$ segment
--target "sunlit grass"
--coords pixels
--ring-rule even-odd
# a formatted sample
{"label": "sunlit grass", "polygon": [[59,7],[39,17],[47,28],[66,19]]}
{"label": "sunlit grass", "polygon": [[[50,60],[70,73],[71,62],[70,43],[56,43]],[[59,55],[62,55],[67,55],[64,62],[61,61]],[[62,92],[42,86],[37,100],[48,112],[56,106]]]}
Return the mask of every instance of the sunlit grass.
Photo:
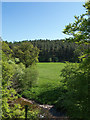
{"label": "sunlit grass", "polygon": [[39,72],[38,87],[41,87],[45,85],[49,85],[47,86],[45,86],[45,88],[49,86],[50,84],[50,87],[56,87],[57,85],[57,88],[60,84],[60,75],[61,71],[64,67],[65,63],[38,63],[37,66]]}

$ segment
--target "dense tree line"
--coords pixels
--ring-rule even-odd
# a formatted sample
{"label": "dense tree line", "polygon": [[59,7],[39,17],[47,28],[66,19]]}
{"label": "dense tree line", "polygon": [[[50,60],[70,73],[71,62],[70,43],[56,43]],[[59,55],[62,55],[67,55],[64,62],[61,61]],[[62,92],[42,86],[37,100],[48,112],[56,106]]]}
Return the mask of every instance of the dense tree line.
{"label": "dense tree line", "polygon": [[[32,40],[34,41],[30,40],[29,41],[25,40],[27,41],[15,42],[13,43],[9,42],[9,43],[7,42],[9,46],[13,51],[13,57],[18,58],[19,58],[21,62],[22,62],[27,66],[28,66],[30,62],[31,65],[34,62],[38,62],[36,61],[43,62],[63,62],[67,61],[72,62],[80,62],[79,58],[78,58],[81,53],[82,55],[83,49],[89,48],[88,47],[88,45],[82,44],[81,46],[75,43],[75,42],[73,43],[69,42],[66,40],[46,40],[48,39],[44,40],[40,39],[41,40]],[[31,56],[33,58],[31,62],[30,60]],[[30,47],[32,46],[33,43],[34,48]],[[29,63],[28,64],[28,59],[29,59]],[[36,52],[34,55],[34,51]],[[37,59],[36,59],[37,57],[39,58]],[[24,56],[29,56],[27,57]],[[39,57],[37,56],[39,55]]]}
{"label": "dense tree line", "polygon": [[39,61],[42,62],[61,62],[68,61],[73,62],[78,61],[78,54],[77,54],[74,52],[77,47],[78,46],[74,43],[70,43],[64,40],[34,40],[36,41],[31,41],[31,43],[35,46],[37,46],[40,50],[39,57]]}

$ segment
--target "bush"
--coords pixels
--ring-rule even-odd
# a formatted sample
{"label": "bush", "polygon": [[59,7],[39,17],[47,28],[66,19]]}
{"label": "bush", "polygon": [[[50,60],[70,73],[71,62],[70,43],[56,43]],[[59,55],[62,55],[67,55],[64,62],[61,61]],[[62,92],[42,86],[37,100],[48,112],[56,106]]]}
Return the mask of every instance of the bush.
{"label": "bush", "polygon": [[[65,78],[61,81],[64,83],[64,90],[66,87],[66,92],[64,95],[63,93],[61,97],[63,101],[62,106],[63,107],[67,110],[67,113],[71,119],[80,120],[89,120],[88,117],[89,119],[88,114],[88,79],[89,81],[88,77],[90,73],[88,68],[84,69],[81,67],[83,63],[79,65],[80,64],[74,64],[68,63],[62,71],[62,76]],[[61,98],[60,101],[57,102],[61,102]]]}
{"label": "bush", "polygon": [[30,91],[26,90],[22,92],[22,97],[28,98],[29,100],[30,96]]}

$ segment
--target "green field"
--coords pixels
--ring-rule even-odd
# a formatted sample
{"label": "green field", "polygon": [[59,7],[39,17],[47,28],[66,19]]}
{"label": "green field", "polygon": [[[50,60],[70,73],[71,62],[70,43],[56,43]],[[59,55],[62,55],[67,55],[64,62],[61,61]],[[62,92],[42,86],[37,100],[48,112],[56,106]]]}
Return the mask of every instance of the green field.
{"label": "green field", "polygon": [[42,87],[43,86],[44,87],[45,85],[46,90],[48,87],[48,90],[50,86],[50,88],[53,87],[51,88],[58,87],[60,84],[60,73],[63,68],[65,64],[66,63],[38,63],[37,66],[39,74],[38,85],[38,87]]}
{"label": "green field", "polygon": [[60,79],[61,79],[60,74],[62,69],[64,68],[65,64],[66,63],[37,63],[37,65],[38,75],[39,73],[38,78],[36,85],[33,87],[31,89],[28,93],[28,96],[26,96],[30,98],[28,99],[33,99],[43,104],[52,104],[56,103],[57,99],[58,97],[59,99],[60,93],[61,92],[59,92],[61,88],[59,87],[61,86]]}

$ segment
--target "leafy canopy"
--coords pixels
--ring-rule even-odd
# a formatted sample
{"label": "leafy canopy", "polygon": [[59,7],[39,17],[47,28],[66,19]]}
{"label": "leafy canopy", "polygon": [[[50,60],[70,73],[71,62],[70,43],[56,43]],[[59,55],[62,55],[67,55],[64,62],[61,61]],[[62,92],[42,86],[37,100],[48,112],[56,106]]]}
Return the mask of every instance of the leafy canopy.
{"label": "leafy canopy", "polygon": [[66,25],[64,31],[63,29],[63,33],[68,35],[72,35],[73,36],[69,38],[70,40],[78,42],[83,42],[84,40],[84,42],[88,40],[89,43],[90,41],[90,2],[86,2],[88,3],[85,3],[85,5],[83,5],[86,9],[86,13],[83,14],[79,16],[74,16],[75,18],[75,22],[73,23],[69,23],[69,25]]}

